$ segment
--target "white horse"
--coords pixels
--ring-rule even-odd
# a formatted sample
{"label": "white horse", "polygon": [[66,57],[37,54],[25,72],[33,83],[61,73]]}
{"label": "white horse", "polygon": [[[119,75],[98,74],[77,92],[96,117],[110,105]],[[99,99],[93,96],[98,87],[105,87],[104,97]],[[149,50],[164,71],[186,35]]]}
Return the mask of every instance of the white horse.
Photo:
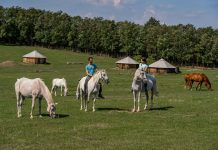
{"label": "white horse", "polygon": [[59,88],[60,86],[61,90],[61,97],[62,95],[62,88],[64,88],[64,96],[67,96],[68,88],[67,87],[67,83],[65,79],[65,78],[60,79],[58,78],[54,79],[53,78],[52,84],[51,95],[53,92],[53,90],[56,97],[57,93],[56,95],[57,88]]}
{"label": "white horse", "polygon": [[147,75],[147,82],[146,80],[147,84],[147,89],[145,89],[144,82],[145,84],[144,77],[144,71],[142,71],[139,69],[137,69],[135,73],[135,75],[133,79],[132,86],[133,95],[134,99],[134,107],[132,111],[135,112],[136,110],[136,98],[138,94],[138,107],[137,112],[141,111],[140,110],[140,106],[141,92],[145,91],[146,97],[146,103],[144,109],[147,109],[148,107],[148,100],[149,98],[148,91],[151,91],[151,108],[150,106],[151,110],[153,106],[153,95],[156,94],[154,95],[158,96],[157,86],[156,85],[156,81],[155,77],[151,75]]}
{"label": "white horse", "polygon": [[77,87],[77,91],[76,93],[77,99],[81,98],[81,106],[80,110],[83,110],[83,102],[84,104],[84,108],[86,112],[87,110],[87,104],[92,94],[93,96],[93,113],[95,110],[95,103],[97,96],[98,98],[99,90],[100,87],[99,82],[100,80],[104,81],[108,84],[109,83],[109,79],[105,70],[98,70],[91,78],[88,82],[87,88],[88,94],[87,92],[87,96],[85,96],[84,85],[86,78],[87,77],[83,77],[79,82]]}
{"label": "white horse", "polygon": [[15,89],[17,101],[17,115],[19,119],[22,116],[21,113],[22,106],[23,102],[26,97],[31,97],[32,99],[32,104],[30,116],[31,120],[33,117],[33,112],[32,114],[34,107],[36,98],[38,98],[39,102],[39,115],[41,118],[41,101],[43,97],[44,97],[47,102],[47,110],[52,118],[56,117],[55,116],[55,110],[56,110],[54,102],[52,98],[52,96],[48,88],[43,81],[39,78],[33,79],[29,79],[24,77],[17,80],[15,84]]}

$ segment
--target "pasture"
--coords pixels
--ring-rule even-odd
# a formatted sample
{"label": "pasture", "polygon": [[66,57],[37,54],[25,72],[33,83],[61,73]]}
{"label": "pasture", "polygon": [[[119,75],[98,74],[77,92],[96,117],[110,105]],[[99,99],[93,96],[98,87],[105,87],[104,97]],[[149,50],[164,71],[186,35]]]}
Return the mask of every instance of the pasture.
{"label": "pasture", "polygon": [[[80,102],[76,100],[75,95],[76,86],[79,80],[84,74],[84,69],[89,55],[67,51],[53,50],[35,47],[15,46],[0,46],[0,63],[9,60],[13,62],[0,64],[0,149],[5,150],[16,149],[20,150],[29,149],[111,149],[196,149],[200,150],[213,149],[218,149],[218,70],[199,70],[195,71],[182,69],[180,74],[156,75],[159,93],[159,97],[154,97],[154,110],[150,111],[143,111],[145,100],[144,94],[141,103],[141,112],[137,113],[132,113],[133,103],[133,97],[130,89],[134,70],[116,70],[114,63],[117,59],[99,56],[94,56],[95,62],[99,68],[106,68],[110,81],[109,85],[103,85],[103,93],[106,99],[100,99],[96,101],[96,112],[91,112],[91,103],[89,103],[89,112],[80,111]],[[39,77],[43,79],[48,87],[51,88],[52,78],[65,78],[68,82],[69,96],[65,97],[58,96],[54,97],[54,101],[58,103],[57,108],[57,112],[60,118],[52,119],[47,116],[45,99],[43,100],[42,107],[43,118],[38,118],[38,103],[36,102],[33,121],[29,117],[31,100],[27,99],[24,103],[22,111],[22,118],[17,119],[16,101],[14,89],[14,84],[17,78],[24,77],[32,78]],[[183,73],[202,72],[206,74],[211,81],[214,91],[207,91],[203,84],[201,91],[190,91],[184,89]],[[49,64],[45,65],[41,65],[21,64],[22,55],[35,49],[39,50],[43,55],[47,56]],[[68,65],[67,62],[73,62]]]}

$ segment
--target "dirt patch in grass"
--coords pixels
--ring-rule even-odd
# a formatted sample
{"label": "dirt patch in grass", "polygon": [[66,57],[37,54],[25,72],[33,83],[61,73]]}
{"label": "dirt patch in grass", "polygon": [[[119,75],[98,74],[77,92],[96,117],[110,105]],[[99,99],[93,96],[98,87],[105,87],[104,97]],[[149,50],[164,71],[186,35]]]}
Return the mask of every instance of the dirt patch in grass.
{"label": "dirt patch in grass", "polygon": [[0,63],[0,67],[11,67],[17,65],[17,62],[8,60],[5,61]]}

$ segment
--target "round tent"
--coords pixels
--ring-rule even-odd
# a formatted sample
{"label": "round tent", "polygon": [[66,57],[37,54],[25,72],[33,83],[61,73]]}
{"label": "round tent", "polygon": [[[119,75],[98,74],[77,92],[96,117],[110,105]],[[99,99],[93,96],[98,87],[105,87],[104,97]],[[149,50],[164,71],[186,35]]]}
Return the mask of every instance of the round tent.
{"label": "round tent", "polygon": [[130,57],[129,56],[127,57],[122,59],[116,62],[117,67],[122,68],[120,69],[125,69],[138,68],[139,63]]}
{"label": "round tent", "polygon": [[155,62],[150,65],[149,66],[149,72],[152,73],[171,73],[169,72],[173,73],[171,72],[175,73],[176,71],[176,67],[169,63],[165,60],[163,59],[161,59]]}
{"label": "round tent", "polygon": [[38,51],[35,50],[29,53],[24,55],[23,58],[23,62],[27,63],[38,64],[45,64],[46,62],[46,57],[38,52]]}

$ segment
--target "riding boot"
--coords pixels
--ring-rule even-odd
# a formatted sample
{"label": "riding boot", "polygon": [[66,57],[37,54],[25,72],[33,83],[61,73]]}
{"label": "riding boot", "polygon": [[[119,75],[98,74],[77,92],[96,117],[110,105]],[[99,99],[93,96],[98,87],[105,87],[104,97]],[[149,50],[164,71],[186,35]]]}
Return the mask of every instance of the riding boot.
{"label": "riding boot", "polygon": [[104,99],[104,96],[102,94],[102,85],[100,83],[100,87],[98,97]]}
{"label": "riding boot", "polygon": [[145,82],[144,85],[145,93],[147,90],[147,82]]}

